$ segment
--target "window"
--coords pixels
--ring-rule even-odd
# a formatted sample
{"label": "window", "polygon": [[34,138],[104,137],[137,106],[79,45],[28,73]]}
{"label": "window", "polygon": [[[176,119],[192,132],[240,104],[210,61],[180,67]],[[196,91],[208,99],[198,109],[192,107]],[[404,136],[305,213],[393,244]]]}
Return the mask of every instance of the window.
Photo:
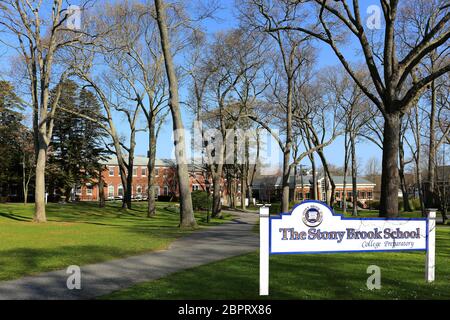
{"label": "window", "polygon": [[114,186],[110,185],[108,188],[108,196],[109,198],[113,198],[114,196]]}
{"label": "window", "polygon": [[372,199],[372,192],[370,191],[368,192],[367,193],[367,199]]}
{"label": "window", "polygon": [[158,176],[159,174],[159,168],[155,168],[155,176]]}
{"label": "window", "polygon": [[136,191],[137,194],[140,195],[142,194],[142,187],[141,186],[137,186]]}
{"label": "window", "polygon": [[362,199],[366,199],[366,192],[361,192],[361,197]]}
{"label": "window", "polygon": [[92,196],[93,192],[93,186],[91,185],[87,185],[87,195]]}
{"label": "window", "polygon": [[141,172],[141,176],[146,176],[146,168],[144,167],[142,167]]}
{"label": "window", "polygon": [[123,197],[123,186],[121,185],[119,185],[118,190],[118,195],[119,197]]}
{"label": "window", "polygon": [[153,188],[154,192],[154,196],[157,198],[160,194],[160,187],[158,186],[154,186]]}
{"label": "window", "polygon": [[76,191],[76,195],[81,195],[82,193],[82,191],[81,186],[77,186]]}
{"label": "window", "polygon": [[169,194],[169,190],[168,186],[164,186],[164,196],[168,196]]}
{"label": "window", "polygon": [[114,176],[115,174],[115,168],[113,167],[109,167],[109,176]]}
{"label": "window", "polygon": [[196,191],[200,190],[200,185],[196,184],[193,184],[192,187],[192,191]]}
{"label": "window", "polygon": [[137,167],[133,167],[133,176],[137,176],[138,174],[138,168]]}
{"label": "window", "polygon": [[322,192],[326,191],[325,190],[325,180],[322,180],[321,185]]}

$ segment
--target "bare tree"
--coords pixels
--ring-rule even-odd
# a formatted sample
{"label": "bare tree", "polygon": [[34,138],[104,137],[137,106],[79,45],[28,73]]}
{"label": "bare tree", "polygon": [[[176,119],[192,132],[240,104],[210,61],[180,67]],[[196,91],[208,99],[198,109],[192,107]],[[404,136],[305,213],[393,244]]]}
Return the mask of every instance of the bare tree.
{"label": "bare tree", "polygon": [[[50,12],[45,9],[42,1],[12,0],[1,0],[0,5],[0,25],[17,40],[15,44],[5,43],[11,47],[16,49],[27,69],[28,83],[31,95],[31,103],[33,111],[33,127],[36,157],[35,177],[36,181],[35,192],[35,205],[34,222],[46,222],[45,199],[46,186],[45,179],[45,172],[48,148],[51,140],[54,123],[54,117],[61,91],[61,84],[68,74],[68,70],[56,70],[56,56],[59,51],[75,43],[82,41],[91,41],[86,32],[72,28],[66,28],[66,22],[71,14],[63,6],[63,0],[53,0]],[[50,92],[52,80],[59,74],[59,79],[55,92],[55,98],[50,104]],[[86,1],[83,6],[84,7],[91,1]]]}
{"label": "bare tree", "polygon": [[187,162],[184,129],[181,116],[178,88],[178,79],[176,74],[175,67],[171,50],[171,44],[167,22],[166,5],[163,0],[155,0],[156,17],[160,34],[160,39],[165,65],[167,77],[169,85],[169,105],[172,116],[175,150],[177,165],[177,175],[179,187],[180,199],[180,227],[195,227],[196,223],[193,211],[191,193],[189,183],[189,175]]}
{"label": "bare tree", "polygon": [[425,209],[423,189],[423,183],[421,165],[422,160],[421,156],[422,150],[422,133],[424,125],[423,122],[424,122],[423,115],[418,105],[408,113],[408,120],[413,139],[406,139],[405,141],[409,148],[412,157],[414,161],[417,192],[418,192],[422,215],[425,216]]}
{"label": "bare tree", "polygon": [[[307,78],[303,81],[296,85],[294,118],[296,127],[300,129],[299,135],[304,135],[312,147],[305,150],[314,149],[320,159],[324,173],[325,193],[325,202],[332,207],[334,203],[336,186],[331,172],[329,163],[324,152],[324,147],[330,144],[340,133],[338,130],[341,120],[337,109],[327,95],[323,85],[324,80],[319,77],[312,80]],[[294,159],[296,159],[298,146],[294,146]]]}
{"label": "bare tree", "polygon": [[[149,135],[148,144],[147,184],[148,204],[148,217],[154,216],[156,212],[154,187],[156,162],[156,143],[160,129],[168,113],[167,104],[167,84],[164,74],[164,59],[162,55],[159,37],[159,32],[155,17],[155,10],[153,6],[144,5],[138,2],[117,3],[109,8],[109,14],[102,20],[108,29],[117,25],[121,28],[105,39],[103,55],[109,67],[116,76],[111,84],[115,91],[115,95],[137,104],[134,111],[142,110],[146,120]],[[128,165],[133,162],[135,139],[137,117],[132,117],[130,124],[131,137],[129,147],[124,147],[129,155]],[[131,204],[131,187],[132,175],[128,173],[127,182],[127,203]],[[121,109],[125,114],[129,111]]]}
{"label": "bare tree", "polygon": [[[289,186],[289,179],[293,165],[291,161],[294,137],[293,132],[293,116],[295,84],[295,80],[302,65],[306,63],[308,59],[306,55],[310,50],[310,35],[296,35],[295,32],[285,31],[278,29],[280,26],[279,21],[282,20],[285,12],[280,12],[275,10],[268,12],[262,10],[260,1],[257,8],[252,8],[245,5],[241,6],[241,20],[249,27],[265,33],[272,41],[277,53],[273,56],[274,66],[271,76],[272,83],[271,88],[272,99],[282,113],[283,119],[278,116],[278,121],[283,132],[282,137],[278,136],[276,138],[283,153],[282,196],[282,212],[287,212],[289,208],[290,193]],[[275,28],[271,31],[264,27],[274,24]],[[254,117],[252,118],[261,124],[266,120],[257,119]],[[278,61],[281,61],[281,66],[278,68]],[[265,123],[262,127],[269,129]],[[274,131],[268,130],[272,135]],[[294,162],[298,162],[296,158]]]}
{"label": "bare tree", "polygon": [[[350,76],[339,69],[330,69],[326,71],[327,77],[323,80],[326,84],[327,91],[332,105],[339,111],[342,124],[345,134],[344,149],[344,193],[343,197],[344,205],[344,212],[346,211],[347,201],[346,185],[349,159],[351,162],[352,189],[352,215],[356,216],[358,204],[357,179],[357,168],[356,147],[360,133],[366,124],[373,116],[372,108],[364,94]],[[367,83],[367,76],[363,70],[359,70],[357,75],[360,82]]]}
{"label": "bare tree", "polygon": [[[225,33],[216,34],[214,41],[209,47],[207,59],[204,65],[208,66],[210,74],[205,84],[205,97],[207,101],[203,106],[204,119],[209,128],[213,128],[212,136],[206,137],[206,152],[213,182],[213,216],[221,216],[221,186],[225,163],[232,166],[226,171],[234,179],[228,181],[230,187],[236,182],[237,174],[237,156],[235,130],[238,126],[243,124],[243,118],[247,115],[259,93],[254,79],[258,73],[262,63],[262,43],[260,39],[242,29],[235,29]],[[237,193],[237,184],[233,188]]]}
{"label": "bare tree", "polygon": [[[414,80],[411,75],[423,59],[434,50],[444,51],[448,48],[447,41],[450,36],[450,29],[448,25],[450,17],[449,7],[445,0],[404,2],[400,6],[399,1],[390,1],[380,0],[385,25],[382,31],[377,31],[381,39],[381,44],[375,44],[370,41],[373,32],[367,30],[361,17],[359,1],[354,0],[351,7],[346,0],[339,1],[317,0],[307,2],[301,1],[286,2],[281,0],[249,0],[250,6],[257,9],[264,16],[270,16],[274,9],[285,13],[278,20],[270,19],[265,24],[265,29],[270,32],[295,30],[315,38],[331,48],[345,69],[364,93],[381,112],[385,120],[383,134],[383,163],[380,216],[398,217],[398,207],[397,198],[399,179],[398,164],[400,116],[408,111],[427,85],[450,70],[448,61],[436,69]],[[351,35],[360,46],[364,60],[372,82],[370,87],[359,80],[354,69],[344,54],[340,46],[346,33]],[[417,3],[428,3],[427,11],[422,12],[422,33],[410,33],[411,48],[400,55],[399,49],[399,29],[406,29],[411,23],[409,12],[418,12]],[[298,17],[297,12],[308,12],[313,11],[314,15],[307,17]]]}

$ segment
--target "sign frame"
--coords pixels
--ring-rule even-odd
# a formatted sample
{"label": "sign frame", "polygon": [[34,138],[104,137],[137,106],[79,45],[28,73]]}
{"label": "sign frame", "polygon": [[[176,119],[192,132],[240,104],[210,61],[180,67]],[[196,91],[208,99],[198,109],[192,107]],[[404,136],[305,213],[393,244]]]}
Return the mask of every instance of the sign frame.
{"label": "sign frame", "polygon": [[[342,214],[335,213],[333,209],[323,202],[314,200],[306,200],[295,205],[290,212],[270,216],[268,205],[262,205],[259,212],[260,218],[260,296],[269,295],[269,255],[296,254],[320,254],[343,253],[380,252],[418,251],[426,251],[425,278],[427,282],[433,282],[435,279],[435,249],[436,209],[426,209],[427,213],[427,218],[396,218],[374,217],[362,218],[346,217]],[[425,222],[426,227],[425,242],[425,248],[421,248],[405,249],[405,248],[381,250],[374,249],[354,250],[310,251],[302,251],[274,252],[272,249],[272,220],[282,220],[284,216],[291,216],[295,209],[299,206],[307,203],[316,204],[323,206],[330,212],[332,216],[340,218],[340,221],[350,221],[354,220],[363,221],[420,221]]]}

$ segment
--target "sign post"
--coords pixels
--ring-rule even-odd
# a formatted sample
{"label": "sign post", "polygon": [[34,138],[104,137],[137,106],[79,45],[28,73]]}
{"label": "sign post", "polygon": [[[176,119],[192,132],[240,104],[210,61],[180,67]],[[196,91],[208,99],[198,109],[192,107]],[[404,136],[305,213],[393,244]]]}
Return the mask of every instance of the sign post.
{"label": "sign post", "polygon": [[388,252],[403,251],[426,251],[426,265],[425,276],[427,282],[433,282],[435,278],[435,245],[436,209],[427,209],[428,218],[387,218],[377,217],[363,218],[345,217],[339,214],[335,214],[333,210],[324,203],[319,201],[307,200],[297,205],[288,213],[282,213],[277,216],[270,216],[268,207],[264,204],[260,209],[260,295],[269,295],[269,254],[303,254],[349,252],[379,252],[384,251]]}
{"label": "sign post", "polygon": [[436,209],[427,209],[428,228],[427,232],[428,236],[428,246],[426,254],[426,270],[425,274],[427,283],[433,282],[435,279],[435,240],[436,218]]}
{"label": "sign post", "polygon": [[268,206],[264,205],[261,206],[259,211],[260,217],[260,295],[265,296],[269,294],[269,217],[270,215]]}

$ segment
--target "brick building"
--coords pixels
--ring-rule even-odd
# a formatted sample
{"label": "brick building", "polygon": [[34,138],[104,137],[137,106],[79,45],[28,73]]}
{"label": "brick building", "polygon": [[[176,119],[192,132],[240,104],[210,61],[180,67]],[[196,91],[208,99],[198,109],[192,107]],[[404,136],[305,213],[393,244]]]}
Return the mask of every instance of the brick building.
{"label": "brick building", "polygon": [[[168,200],[174,196],[178,197],[178,191],[176,175],[176,166],[174,160],[161,159],[157,159],[155,173],[155,192],[158,199],[164,200]],[[112,156],[103,164],[105,168],[102,175],[105,184],[104,189],[105,198],[109,200],[122,199],[124,195],[124,191],[120,175],[118,163],[116,157]],[[141,156],[136,156],[134,160],[133,177],[131,194],[133,199],[138,200],[147,200],[148,178],[148,158]],[[97,201],[99,198],[98,184],[88,184],[78,187],[74,195],[77,200],[84,201]],[[201,190],[206,191],[207,182],[201,169],[191,165],[189,166],[190,182],[191,191]],[[222,196],[226,197],[226,191],[222,185]]]}
{"label": "brick building", "polygon": [[[314,188],[317,195],[317,200],[324,201],[331,196],[331,185],[328,179],[326,182],[324,177],[318,177],[316,185],[314,186],[312,175],[296,176],[293,175],[289,177],[289,183],[291,195],[290,198],[296,201],[304,199],[311,199]],[[254,196],[260,201],[267,202],[281,199],[282,185],[282,176],[268,176],[258,178],[255,182],[253,187],[254,191]],[[358,176],[357,181],[358,200],[363,207],[370,200],[374,200],[374,191],[376,184]],[[335,195],[335,199],[339,202],[344,200],[344,193],[343,176],[333,176],[333,180],[336,186]],[[351,177],[347,177],[345,190],[347,202],[352,200],[352,181]],[[328,193],[326,193],[326,183],[328,183]]]}

